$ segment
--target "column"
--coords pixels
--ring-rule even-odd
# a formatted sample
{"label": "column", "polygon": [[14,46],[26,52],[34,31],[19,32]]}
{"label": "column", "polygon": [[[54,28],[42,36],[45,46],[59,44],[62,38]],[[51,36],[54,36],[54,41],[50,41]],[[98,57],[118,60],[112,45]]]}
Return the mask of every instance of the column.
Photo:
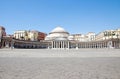
{"label": "column", "polygon": [[60,42],[62,41],[59,41],[58,44],[58,48],[60,48]]}
{"label": "column", "polygon": [[61,48],[63,48],[63,41],[61,41]]}
{"label": "column", "polygon": [[94,48],[94,43],[92,43],[92,48]]}
{"label": "column", "polygon": [[88,49],[89,47],[89,42],[88,44]]}
{"label": "column", "polygon": [[116,48],[116,42],[115,40],[114,45],[113,47]]}
{"label": "column", "polygon": [[98,48],[98,43],[96,43],[96,48]]}
{"label": "column", "polygon": [[53,42],[53,49],[54,47],[54,40]]}
{"label": "column", "polygon": [[100,43],[100,48],[102,48],[102,43]]}
{"label": "column", "polygon": [[104,41],[102,44],[102,49],[104,46]]}
{"label": "column", "polygon": [[57,47],[55,48],[60,48],[60,41],[57,41],[57,45],[56,43]]}
{"label": "column", "polygon": [[91,47],[90,43],[89,45],[89,49]]}
{"label": "column", "polygon": [[63,49],[64,47],[64,40],[63,42]]}
{"label": "column", "polygon": [[101,42],[101,48],[103,48],[103,42]]}
{"label": "column", "polygon": [[56,45],[57,47],[55,48],[60,48],[60,41],[55,42],[58,43]]}
{"label": "column", "polygon": [[58,47],[60,48],[61,41],[59,41],[59,43]]}
{"label": "column", "polygon": [[92,44],[90,42],[90,48],[92,48]]}
{"label": "column", "polygon": [[53,47],[53,40],[52,42],[52,49]]}
{"label": "column", "polygon": [[106,42],[104,42],[104,48],[106,48]]}
{"label": "column", "polygon": [[57,41],[55,41],[55,48],[57,48]]}
{"label": "column", "polygon": [[[48,44],[48,50],[50,47],[49,42]],[[37,46],[37,45],[36,44],[36,46]]]}
{"label": "column", "polygon": [[104,48],[106,48],[106,42],[104,42]]}
{"label": "column", "polygon": [[66,47],[64,48],[67,48],[67,44],[65,40],[65,45]]}
{"label": "column", "polygon": [[90,49],[90,45],[89,43],[89,47]]}
{"label": "column", "polygon": [[69,40],[68,42],[68,50],[69,48]]}
{"label": "column", "polygon": [[81,44],[79,42],[79,48],[81,48]]}
{"label": "column", "polygon": [[54,49],[55,47],[55,40],[54,42]]}
{"label": "column", "polygon": [[11,42],[11,49],[13,49],[13,39]]}
{"label": "column", "polygon": [[85,49],[86,47],[86,42],[85,44]]}
{"label": "column", "polygon": [[101,43],[99,43],[99,48],[101,48]]}
{"label": "column", "polygon": [[97,43],[97,48],[99,48],[99,43]]}
{"label": "column", "polygon": [[63,41],[61,41],[61,48],[63,48]]}
{"label": "column", "polygon": [[102,42],[102,48],[104,48],[104,42]]}
{"label": "column", "polygon": [[57,41],[55,41],[55,48],[57,48]]}
{"label": "column", "polygon": [[58,48],[57,44],[58,46],[58,44],[57,40],[56,42],[55,40],[55,48]]}
{"label": "column", "polygon": [[64,43],[63,45],[64,41],[62,41],[62,48],[64,48]]}
{"label": "column", "polygon": [[55,43],[56,47],[54,48],[58,48],[59,44],[59,41],[56,41],[56,45]]}
{"label": "column", "polygon": [[103,42],[101,42],[101,48],[103,48]]}

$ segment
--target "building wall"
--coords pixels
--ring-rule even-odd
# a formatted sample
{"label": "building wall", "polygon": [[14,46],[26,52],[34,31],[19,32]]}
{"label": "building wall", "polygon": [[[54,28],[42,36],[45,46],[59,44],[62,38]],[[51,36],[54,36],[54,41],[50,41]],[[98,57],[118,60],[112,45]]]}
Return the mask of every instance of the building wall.
{"label": "building wall", "polygon": [[105,40],[113,38],[113,39],[120,38],[120,29],[115,29],[117,30],[108,30],[101,32],[98,34],[96,36],[95,40],[97,41],[101,40]]}
{"label": "building wall", "polygon": [[96,48],[94,49],[99,48],[99,49],[102,48],[113,48],[111,49],[116,48],[116,49],[120,48],[120,41],[119,43],[120,39],[119,40],[117,39],[109,39],[107,40],[98,41],[86,42],[81,42],[73,40],[72,41],[66,40],[67,41],[63,40],[65,41],[61,40],[54,40],[50,41],[44,40],[39,42],[37,41],[29,41],[25,42],[27,41],[18,40],[14,40],[14,44],[15,42],[14,47],[17,48],[47,48],[45,49],[54,48],[61,48],[62,49],[67,48],[70,49],[68,48],[73,49],[90,48]]}
{"label": "building wall", "polygon": [[0,26],[0,36],[6,36],[5,28],[2,26]]}
{"label": "building wall", "polygon": [[85,36],[88,36],[88,41],[94,41],[95,39],[95,33],[94,32],[90,32]]}
{"label": "building wall", "polygon": [[89,32],[89,33],[85,35],[83,34],[73,34],[73,36],[74,40],[82,42],[93,41],[95,40],[95,33],[91,32]]}
{"label": "building wall", "polygon": [[103,40],[104,40],[104,34],[105,33],[101,32],[97,34],[95,39],[96,41]]}
{"label": "building wall", "polygon": [[31,41],[38,41],[38,33],[40,32],[36,31],[29,31],[28,33],[28,37],[30,40]]}
{"label": "building wall", "polygon": [[46,35],[45,33],[33,30],[34,31],[21,30],[17,31],[15,31],[14,34],[14,38],[19,40],[23,40],[36,41],[44,40]]}
{"label": "building wall", "polygon": [[5,28],[2,26],[0,26],[0,43],[2,40],[3,36],[6,36]]}
{"label": "building wall", "polygon": [[14,34],[14,38],[20,40],[27,40],[28,39],[27,36],[27,31],[25,30],[17,30],[19,31],[15,31]]}
{"label": "building wall", "polygon": [[116,29],[118,30],[110,30],[104,31],[104,35],[105,39],[114,38],[120,38],[120,29]]}
{"label": "building wall", "polygon": [[81,34],[72,34],[74,40],[78,40],[76,41],[80,40]]}
{"label": "building wall", "polygon": [[38,41],[43,40],[45,40],[45,38],[47,35],[47,34],[42,32],[38,32]]}

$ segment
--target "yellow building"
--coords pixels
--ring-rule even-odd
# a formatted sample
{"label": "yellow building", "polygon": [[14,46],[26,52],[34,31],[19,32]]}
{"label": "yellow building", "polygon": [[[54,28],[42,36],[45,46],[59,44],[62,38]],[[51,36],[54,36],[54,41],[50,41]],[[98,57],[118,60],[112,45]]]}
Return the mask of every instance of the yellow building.
{"label": "yellow building", "polygon": [[35,31],[29,31],[28,34],[28,39],[31,41],[38,41],[38,33],[40,32],[33,30]]}

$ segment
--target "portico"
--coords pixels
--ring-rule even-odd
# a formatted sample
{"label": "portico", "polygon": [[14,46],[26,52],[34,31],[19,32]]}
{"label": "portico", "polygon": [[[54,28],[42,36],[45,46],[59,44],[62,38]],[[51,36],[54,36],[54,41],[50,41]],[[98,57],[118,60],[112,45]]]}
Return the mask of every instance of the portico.
{"label": "portico", "polygon": [[53,42],[52,40],[52,49],[69,49],[69,41],[63,40],[65,41],[61,40],[62,41],[58,40],[54,40]]}
{"label": "portico", "polygon": [[68,39],[69,33],[62,28],[60,27],[55,27],[57,28],[53,29],[45,39],[46,40],[50,40],[51,42],[51,48],[54,49],[69,49],[69,40]]}

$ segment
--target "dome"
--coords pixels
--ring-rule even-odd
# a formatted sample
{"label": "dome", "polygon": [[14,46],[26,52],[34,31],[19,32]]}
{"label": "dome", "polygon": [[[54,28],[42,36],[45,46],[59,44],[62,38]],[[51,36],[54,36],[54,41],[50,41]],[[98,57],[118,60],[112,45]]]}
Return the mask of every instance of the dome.
{"label": "dome", "polygon": [[60,27],[57,27],[51,31],[51,33],[56,32],[68,32],[64,30],[64,29]]}
{"label": "dome", "polygon": [[[62,28],[61,27],[57,27],[51,31],[48,36],[47,35],[45,39],[48,40],[55,40],[55,39],[58,40],[67,40],[65,39],[61,39],[64,38],[68,38],[69,34],[69,33]],[[56,39],[56,38],[57,38],[58,39]]]}

